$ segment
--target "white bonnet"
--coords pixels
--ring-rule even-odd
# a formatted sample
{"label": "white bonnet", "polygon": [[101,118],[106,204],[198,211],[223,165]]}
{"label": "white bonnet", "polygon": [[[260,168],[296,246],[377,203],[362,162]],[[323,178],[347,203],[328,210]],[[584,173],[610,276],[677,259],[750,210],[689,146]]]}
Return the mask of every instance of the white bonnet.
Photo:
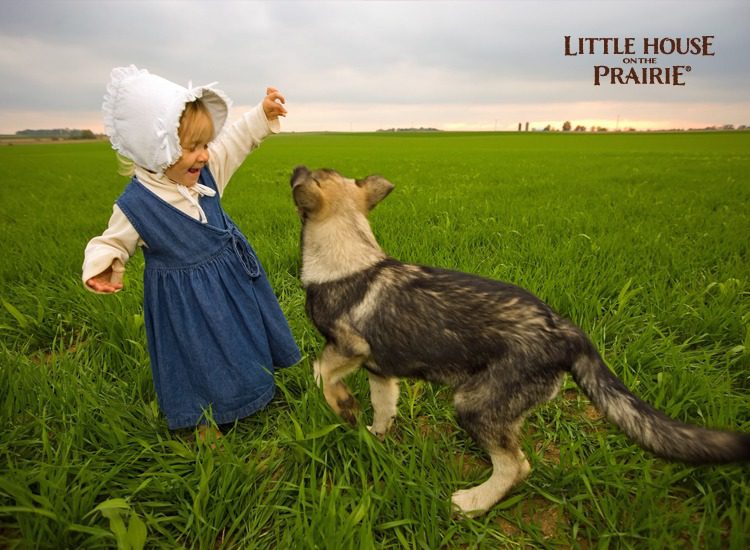
{"label": "white bonnet", "polygon": [[226,122],[231,101],[222,91],[213,88],[214,83],[193,88],[191,83],[186,88],[131,65],[130,66],[113,68],[102,107],[104,118],[105,133],[109,136],[114,149],[137,164],[153,172],[161,173],[179,159],[182,153],[178,132],[181,116],[187,103],[200,98],[212,117],[216,137]]}

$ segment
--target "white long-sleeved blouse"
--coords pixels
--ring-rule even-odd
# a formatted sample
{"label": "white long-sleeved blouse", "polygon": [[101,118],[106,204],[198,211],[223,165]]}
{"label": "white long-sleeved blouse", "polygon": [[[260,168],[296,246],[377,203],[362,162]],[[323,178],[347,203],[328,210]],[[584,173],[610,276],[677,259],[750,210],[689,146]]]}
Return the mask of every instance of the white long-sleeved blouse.
{"label": "white long-sleeved blouse", "polygon": [[[222,194],[232,176],[250,152],[259,146],[261,141],[271,133],[279,133],[280,125],[278,119],[271,121],[267,120],[261,104],[247,112],[237,121],[225,129],[208,145],[209,153],[208,166],[216,182],[220,195]],[[85,287],[92,292],[96,292],[84,283],[89,279],[112,267],[111,283],[122,282],[125,265],[138,247],[145,245],[136,230],[116,203],[106,231],[90,240],[85,249],[82,278]],[[205,217],[198,203],[198,195],[213,194],[211,190],[199,184],[189,187],[178,185],[162,174],[155,174],[136,165],[134,174],[140,182],[163,200],[196,219],[204,221]]]}

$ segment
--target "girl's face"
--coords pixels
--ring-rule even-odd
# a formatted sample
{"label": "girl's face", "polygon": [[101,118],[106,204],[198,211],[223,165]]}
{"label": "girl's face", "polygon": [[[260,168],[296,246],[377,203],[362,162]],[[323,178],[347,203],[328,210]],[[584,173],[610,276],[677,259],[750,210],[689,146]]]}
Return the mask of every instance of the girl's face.
{"label": "girl's face", "polygon": [[207,142],[192,143],[182,143],[182,155],[175,163],[165,170],[165,175],[174,182],[189,187],[193,186],[198,181],[201,169],[206,165],[209,159],[208,145]]}
{"label": "girl's face", "polygon": [[182,155],[175,163],[165,170],[165,175],[175,183],[190,187],[197,183],[201,170],[207,163],[209,159],[208,142],[213,138],[213,123],[206,109],[198,101],[187,104],[182,116],[178,133],[181,141]]}

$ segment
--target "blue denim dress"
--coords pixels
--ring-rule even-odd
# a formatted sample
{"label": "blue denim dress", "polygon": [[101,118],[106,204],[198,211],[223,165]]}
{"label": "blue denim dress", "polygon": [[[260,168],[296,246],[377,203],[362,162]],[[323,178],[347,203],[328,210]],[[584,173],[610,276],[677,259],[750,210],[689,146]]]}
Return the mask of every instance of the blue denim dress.
{"label": "blue denim dress", "polygon": [[[300,360],[300,353],[264,271],[251,245],[222,208],[218,192],[214,197],[202,196],[199,200],[209,222],[204,224],[164,201],[134,178],[116,202],[145,242],[144,315],[153,379],[159,403],[171,429],[195,426],[209,409],[216,423],[227,423],[252,414],[266,405],[275,393],[273,369],[292,365]],[[216,190],[216,184],[208,168],[203,168],[200,182]]]}

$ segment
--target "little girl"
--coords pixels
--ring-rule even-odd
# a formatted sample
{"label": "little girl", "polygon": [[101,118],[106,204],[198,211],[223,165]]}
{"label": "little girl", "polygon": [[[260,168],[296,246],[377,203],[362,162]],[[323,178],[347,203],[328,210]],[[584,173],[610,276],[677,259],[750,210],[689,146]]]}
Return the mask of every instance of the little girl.
{"label": "little girl", "polygon": [[275,392],[273,369],[295,364],[301,356],[264,271],[251,245],[221,207],[220,198],[232,174],[270,132],[279,132],[278,117],[286,114],[283,95],[271,87],[263,101],[227,129],[223,129],[231,101],[212,85],[185,88],[133,66],[113,69],[103,104],[105,130],[120,158],[131,163],[132,180],[115,203],[108,228],[86,246],[82,278],[87,288],[100,294],[120,291],[125,262],[142,246],[145,259],[144,284],[144,315],[153,379],[160,406],[171,430],[205,424],[207,411],[217,424],[229,423],[258,411],[270,401]]}

